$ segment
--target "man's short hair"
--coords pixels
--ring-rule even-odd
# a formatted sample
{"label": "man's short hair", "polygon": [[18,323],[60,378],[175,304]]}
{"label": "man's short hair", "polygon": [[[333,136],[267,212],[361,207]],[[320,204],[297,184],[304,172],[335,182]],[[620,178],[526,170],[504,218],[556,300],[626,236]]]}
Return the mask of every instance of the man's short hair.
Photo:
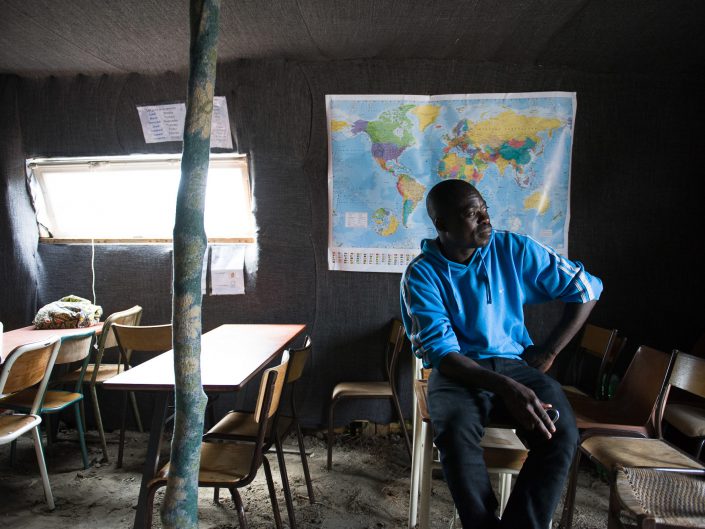
{"label": "man's short hair", "polygon": [[449,180],[444,180],[437,184],[428,192],[426,200],[426,207],[428,215],[434,223],[437,218],[442,217],[444,213],[458,202],[458,198],[464,196],[469,193],[479,193],[475,187],[467,181],[458,179],[451,179]]}

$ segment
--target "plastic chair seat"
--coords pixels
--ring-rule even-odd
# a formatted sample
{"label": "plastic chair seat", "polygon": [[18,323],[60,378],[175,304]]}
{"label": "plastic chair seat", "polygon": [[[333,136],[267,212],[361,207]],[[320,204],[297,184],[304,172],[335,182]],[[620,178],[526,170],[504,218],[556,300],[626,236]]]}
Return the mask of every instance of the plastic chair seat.
{"label": "plastic chair seat", "polygon": [[0,415],[0,443],[4,444],[9,442],[35,427],[41,423],[41,418],[36,415],[26,415]]}
{"label": "plastic chair seat", "polygon": [[705,437],[705,409],[700,407],[683,404],[668,404],[665,409],[664,419],[673,426],[688,437]]}
{"label": "plastic chair seat", "polygon": [[363,398],[392,397],[393,395],[389,382],[383,381],[370,381],[368,382],[342,382],[336,385],[332,393],[332,400],[343,398]]}
{"label": "plastic chair seat", "polygon": [[[121,366],[118,364],[101,364],[96,377],[96,384],[101,383],[117,375],[120,371]],[[74,382],[78,380],[80,376],[80,369],[60,377],[62,382]],[[87,367],[84,380],[90,380],[95,370],[95,364],[89,364]]]}
{"label": "plastic chair seat", "polygon": [[[83,399],[83,394],[79,393],[57,390],[48,390],[45,394],[44,400],[39,413],[51,412],[60,410],[74,403]],[[19,411],[30,410],[36,395],[36,390],[30,388],[14,394],[4,399],[0,400],[0,407],[5,407]]]}
{"label": "plastic chair seat", "polygon": [[[249,474],[255,450],[254,444],[243,444],[212,442],[203,442],[201,446],[201,451],[199,473],[199,485],[204,486],[226,485],[238,482]],[[155,480],[167,480],[170,466],[168,462],[160,470]]]}

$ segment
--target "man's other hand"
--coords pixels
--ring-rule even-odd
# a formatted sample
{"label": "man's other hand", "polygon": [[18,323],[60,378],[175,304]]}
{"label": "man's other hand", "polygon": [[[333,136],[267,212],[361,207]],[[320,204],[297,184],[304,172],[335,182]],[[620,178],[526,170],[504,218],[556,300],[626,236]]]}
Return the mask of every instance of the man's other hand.
{"label": "man's other hand", "polygon": [[545,373],[549,370],[556,356],[553,352],[549,351],[544,347],[535,345],[529,345],[523,352],[522,357],[529,365]]}

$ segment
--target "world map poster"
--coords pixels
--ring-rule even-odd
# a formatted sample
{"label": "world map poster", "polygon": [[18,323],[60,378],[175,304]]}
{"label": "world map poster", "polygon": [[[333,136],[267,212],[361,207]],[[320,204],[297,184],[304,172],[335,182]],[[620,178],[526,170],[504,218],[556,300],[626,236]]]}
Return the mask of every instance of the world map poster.
{"label": "world map poster", "polygon": [[572,140],[576,108],[576,94],[567,92],[543,92],[539,93],[442,95],[428,96],[406,95],[327,95],[329,224],[329,270],[401,272],[418,253],[422,238],[435,238],[436,234],[425,208],[425,195],[437,183],[446,179],[463,179],[476,186],[486,200],[494,228],[524,233],[567,255]]}

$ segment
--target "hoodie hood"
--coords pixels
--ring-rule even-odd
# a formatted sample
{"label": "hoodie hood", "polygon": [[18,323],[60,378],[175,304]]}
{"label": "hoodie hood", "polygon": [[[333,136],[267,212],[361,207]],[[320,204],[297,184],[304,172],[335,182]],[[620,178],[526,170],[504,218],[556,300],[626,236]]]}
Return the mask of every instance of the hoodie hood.
{"label": "hoodie hood", "polygon": [[423,254],[430,258],[442,277],[446,278],[452,291],[455,308],[459,313],[463,312],[463,306],[457,283],[466,274],[474,272],[485,284],[486,304],[492,304],[491,277],[489,268],[486,262],[495,233],[493,228],[489,241],[485,246],[477,248],[473,253],[468,264],[459,263],[447,259],[441,252],[438,239],[423,239],[421,246]]}

